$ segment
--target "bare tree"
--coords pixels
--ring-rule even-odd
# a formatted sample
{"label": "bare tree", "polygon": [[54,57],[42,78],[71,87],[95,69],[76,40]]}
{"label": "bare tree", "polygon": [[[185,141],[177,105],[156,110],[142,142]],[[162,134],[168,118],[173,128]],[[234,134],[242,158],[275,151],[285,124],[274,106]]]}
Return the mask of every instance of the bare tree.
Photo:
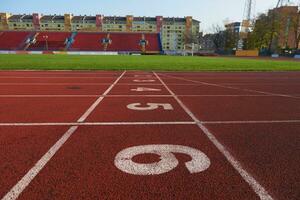
{"label": "bare tree", "polygon": [[213,42],[217,50],[224,50],[226,41],[225,32],[223,28],[219,25],[216,25],[216,24],[212,26],[213,36]]}

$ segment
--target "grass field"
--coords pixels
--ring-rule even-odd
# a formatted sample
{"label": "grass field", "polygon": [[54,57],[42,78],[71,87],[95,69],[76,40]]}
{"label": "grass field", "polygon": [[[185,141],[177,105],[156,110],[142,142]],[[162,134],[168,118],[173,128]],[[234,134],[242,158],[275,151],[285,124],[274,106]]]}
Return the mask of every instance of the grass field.
{"label": "grass field", "polygon": [[86,56],[64,55],[0,55],[0,70],[16,69],[19,70],[24,69],[41,70],[146,70],[183,71],[187,70],[196,71],[283,71],[300,70],[300,62],[292,61],[281,61],[267,60],[245,59],[231,58],[209,57],[191,57],[169,56]]}

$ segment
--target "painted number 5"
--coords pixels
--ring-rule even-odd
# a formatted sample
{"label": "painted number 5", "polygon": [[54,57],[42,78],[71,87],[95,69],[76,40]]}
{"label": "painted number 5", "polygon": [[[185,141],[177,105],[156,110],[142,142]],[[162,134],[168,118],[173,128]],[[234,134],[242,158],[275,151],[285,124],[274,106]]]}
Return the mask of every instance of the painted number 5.
{"label": "painted number 5", "polygon": [[[186,168],[191,174],[196,173],[202,172],[209,168],[210,164],[209,158],[202,152],[196,149],[190,147],[178,145],[145,145],[143,146],[137,146],[128,148],[123,150],[116,155],[114,163],[117,168],[122,171],[129,174],[138,175],[157,175],[161,174],[166,173],[174,169],[178,166],[179,162],[173,153],[179,153],[188,155],[192,158],[191,161],[185,163]],[[147,164],[141,163],[137,163],[132,160],[135,156],[143,154],[156,154],[160,156],[160,160],[161,161]]]}
{"label": "painted number 5", "polygon": [[161,107],[165,110],[173,110],[173,108],[171,104],[165,103],[149,103],[145,104],[148,106],[142,106],[142,104],[140,103],[134,103],[127,105],[127,108],[133,110],[143,111],[152,110],[159,109],[157,108]]}

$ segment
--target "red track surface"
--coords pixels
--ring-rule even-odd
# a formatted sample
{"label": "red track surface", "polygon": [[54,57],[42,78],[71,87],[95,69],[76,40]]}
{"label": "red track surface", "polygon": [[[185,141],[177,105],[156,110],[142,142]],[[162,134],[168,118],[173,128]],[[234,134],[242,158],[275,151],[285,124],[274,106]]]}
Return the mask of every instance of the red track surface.
{"label": "red track surface", "polygon": [[[278,199],[300,199],[300,177],[299,172],[300,148],[300,72],[265,73],[214,73],[180,72],[156,73],[133,71],[124,73],[112,71],[82,71],[78,72],[64,71],[55,72],[35,71],[1,71],[0,76],[0,161],[0,198],[9,199],[188,199]],[[122,163],[131,173],[122,171],[116,164],[117,156],[127,148],[144,148],[148,145],[152,145],[153,153],[137,153],[131,159],[134,164],[157,163],[149,168],[138,169]],[[162,172],[163,167],[158,161],[165,161],[166,157],[159,157],[158,145],[180,145],[180,149],[189,149],[185,153],[175,150],[164,152],[176,156],[167,161],[167,172]],[[206,163],[207,168],[193,173],[185,164],[198,159],[191,152],[207,156],[204,160],[192,165],[193,168]],[[160,174],[150,174],[154,166],[160,166]],[[177,159],[179,166],[171,167]],[[144,171],[149,175],[135,174]],[[128,106],[135,103],[141,103],[136,106]]]}
{"label": "red track surface", "polygon": [[0,171],[1,175],[0,184],[0,197],[4,196],[10,189],[13,185],[17,183],[24,175],[42,156],[62,135],[67,129],[67,127],[46,127],[0,127],[0,153],[1,165]]}

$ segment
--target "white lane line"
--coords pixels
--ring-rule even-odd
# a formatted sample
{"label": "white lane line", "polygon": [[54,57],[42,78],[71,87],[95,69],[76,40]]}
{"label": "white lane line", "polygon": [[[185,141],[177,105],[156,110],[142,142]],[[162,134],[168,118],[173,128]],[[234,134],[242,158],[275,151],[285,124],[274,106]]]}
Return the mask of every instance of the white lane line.
{"label": "white lane line", "polygon": [[222,83],[222,85],[235,86],[258,86],[256,85],[263,86],[299,86],[300,84],[300,83],[254,83],[250,82],[252,83]]}
{"label": "white lane line", "polygon": [[293,98],[299,99],[300,97],[295,96],[291,95],[285,94],[274,93],[261,91],[257,90],[247,89],[236,87],[222,85],[213,83],[209,83],[205,82],[192,80],[184,78],[180,78],[178,77],[172,76],[161,74],[159,74],[166,77],[170,77],[175,79],[188,81],[190,82],[199,83],[205,85],[214,86],[223,88],[232,89],[243,91],[245,91],[257,93],[268,95],[284,97]]}
{"label": "white lane line", "polygon": [[95,86],[104,85],[106,86],[112,84],[110,83],[68,83],[70,82],[62,83],[37,83],[39,82],[35,83],[34,82],[32,83],[25,83],[21,82],[17,83],[13,82],[10,83],[8,82],[4,83],[0,83],[0,86],[5,86],[9,85],[14,86],[50,86],[48,85],[53,86],[64,86],[68,85],[66,86],[77,85],[82,85]]}
{"label": "white lane line", "polygon": [[38,77],[38,76],[31,77],[23,76],[0,76],[0,78],[13,79],[114,79],[117,77],[93,77],[95,76],[90,77],[86,76],[78,76],[74,77],[68,76],[57,77],[55,76],[51,77],[43,76]]}
{"label": "white lane line", "polygon": [[254,120],[250,121],[203,121],[202,124],[268,124],[285,123],[300,123],[300,120],[263,120],[255,121],[257,120]]}
{"label": "white lane line", "polygon": [[[0,95],[0,98],[80,98],[99,97],[99,95]],[[273,95],[177,95],[175,96],[184,97],[266,97],[275,96]],[[116,95],[110,94],[112,95],[101,95],[101,97],[112,97],[110,98],[117,97],[163,97],[173,97],[173,95],[130,95]]]}
{"label": "white lane line", "polygon": [[137,125],[190,125],[197,124],[193,121],[172,121],[170,122],[86,122],[78,123],[80,122],[70,123],[59,123],[61,122],[55,123],[56,122],[50,123],[0,123],[0,126],[118,126]]}
{"label": "white lane line", "polygon": [[14,200],[18,198],[18,197],[22,192],[30,183],[36,176],[45,166],[56,153],[71,136],[77,130],[78,126],[71,126],[73,127],[69,128],[67,132],[50,148],[47,153],[43,155],[41,159],[34,165],[18,183],[1,199],[3,200]]}
{"label": "white lane line", "polygon": [[88,110],[82,115],[78,121],[79,122],[83,122],[85,120],[104,98],[112,89],[118,82],[123,76],[126,72],[125,70],[118,79],[101,95],[103,96],[100,96]]}
{"label": "white lane line", "polygon": [[99,95],[0,95],[0,98],[53,98],[51,97],[56,98],[61,98],[80,97],[78,98],[83,97],[99,97]]}
{"label": "white lane line", "polygon": [[[14,70],[13,72],[9,71],[1,71],[0,76],[3,75],[10,76],[14,76],[20,74],[25,74],[19,72],[25,72],[26,74],[35,75],[90,75],[88,74],[95,75],[113,75],[117,76],[114,78],[117,78],[121,73],[102,72],[92,71],[86,72],[82,71],[80,72],[72,70],[67,71],[63,70],[58,70],[44,71],[26,70]],[[17,72],[19,73],[14,73]],[[32,72],[34,73],[29,73]]]}
{"label": "white lane line", "polygon": [[154,73],[155,75],[170,93],[170,94],[174,95],[174,97],[176,100],[190,117],[196,122],[198,126],[215,146],[225,157],[241,176],[250,186],[257,195],[263,200],[273,200],[273,199],[263,186],[249,173],[244,169],[238,160],[234,158],[234,157],[217,139],[202,123],[189,109],[175,94],[155,72]]}
{"label": "white lane line", "polygon": [[[142,125],[188,125],[197,124],[197,122],[193,121],[179,121],[163,122],[159,121],[157,122],[80,122],[61,122],[39,123],[21,123],[23,122],[15,123],[0,123],[0,126],[111,126]],[[300,120],[263,120],[259,121],[203,121],[200,123],[205,124],[266,124],[287,123],[300,123]]]}
{"label": "white lane line", "polygon": [[0,98],[45,98],[43,97],[52,98],[63,98],[76,97],[80,98],[81,97],[172,97],[172,95],[99,95],[101,96],[97,95],[0,95]]}
{"label": "white lane line", "polygon": [[[62,83],[42,83],[34,82],[28,83],[18,82],[20,83],[13,82],[9,82],[1,83],[0,81],[0,86],[5,86],[9,85],[16,86],[21,86],[25,85],[34,86],[41,86],[48,85],[52,86],[69,85],[89,85],[93,86],[104,85],[106,86],[111,85],[112,82],[103,83],[68,83],[70,82]],[[118,83],[119,86],[140,86],[141,84],[139,83]],[[162,84],[158,83],[150,83],[152,84],[146,83],[144,83],[141,85],[146,86],[159,86]],[[191,85],[200,85],[198,84],[188,84]],[[185,83],[184,85],[186,85]]]}
{"label": "white lane line", "polygon": [[[208,95],[204,94],[194,95],[185,94],[187,95],[176,95],[175,96],[189,97],[262,97],[275,96],[273,95]],[[107,95],[107,97],[174,97],[174,96],[174,95],[168,94],[169,95]]]}
{"label": "white lane line", "polygon": [[[17,82],[0,82],[0,86],[5,86],[9,85],[16,86],[22,85],[20,86],[48,86],[48,85],[52,86],[71,85],[84,85],[93,86],[106,85],[110,85],[110,83],[85,83],[73,83],[69,82],[61,83],[54,82],[56,83],[45,83],[33,82],[29,83]],[[223,86],[250,86],[254,85],[273,86],[299,86],[300,84],[282,84],[278,83],[270,84],[272,83],[267,84],[263,83],[257,83],[251,84],[253,83],[246,84],[248,83],[243,84],[239,83],[222,83]],[[192,83],[168,83],[169,86],[173,85],[176,86],[199,86],[204,84],[202,83],[196,83],[190,82]],[[119,87],[121,85],[140,85],[142,84],[132,83],[118,83]],[[156,85],[160,85],[162,84],[150,83],[152,84],[147,83],[143,83],[143,85],[147,85],[151,86]],[[167,75],[162,75],[165,76]]]}
{"label": "white lane line", "polygon": [[[3,200],[15,200],[38,174],[50,160],[55,154],[72,135],[77,129],[80,126],[73,126],[68,129],[68,130],[49,150],[26,174],[2,199]],[[96,107],[103,99],[103,97],[99,97],[91,107],[81,116],[77,122],[83,122],[88,116]],[[105,95],[110,92],[113,87],[122,77],[126,72],[125,70],[119,77],[103,94],[104,95]]]}
{"label": "white lane line", "polygon": [[203,94],[205,95],[175,95],[178,96],[182,96],[186,97],[184,96],[191,97],[260,97],[275,96],[273,95],[224,95],[226,94],[222,95],[223,94],[217,95],[207,95]]}

